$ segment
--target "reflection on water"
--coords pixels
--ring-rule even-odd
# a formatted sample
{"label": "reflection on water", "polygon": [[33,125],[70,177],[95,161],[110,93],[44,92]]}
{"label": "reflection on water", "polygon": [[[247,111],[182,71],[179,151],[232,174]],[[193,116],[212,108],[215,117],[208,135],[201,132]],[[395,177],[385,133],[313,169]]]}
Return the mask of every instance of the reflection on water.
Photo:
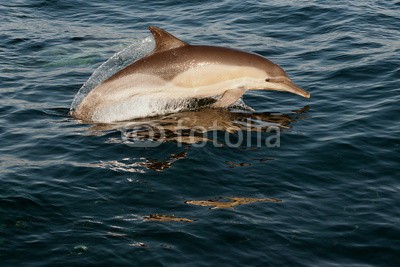
{"label": "reflection on water", "polygon": [[[246,112],[237,112],[224,109],[203,109],[160,116],[110,124],[99,124],[93,125],[88,129],[90,134],[99,135],[112,131],[121,132],[121,138],[111,137],[107,142],[114,143],[122,143],[132,147],[155,147],[167,142],[173,142],[184,149],[182,152],[171,154],[163,159],[137,158],[128,158],[100,163],[95,165],[102,168],[106,168],[117,171],[132,172],[142,172],[146,169],[154,171],[163,171],[172,167],[174,163],[186,157],[190,148],[202,146],[209,144],[219,147],[224,146],[239,147],[249,149],[265,146],[276,147],[280,145],[280,137],[281,129],[285,130],[293,127],[292,123],[305,118],[310,106],[285,114],[269,112],[260,113]],[[226,162],[229,168],[251,166],[249,163],[242,163]]]}
{"label": "reflection on water", "polygon": [[186,157],[188,152],[184,151],[176,154],[172,154],[168,157],[163,160],[159,160],[144,158],[143,157],[139,158],[126,158],[119,160],[121,161],[116,160],[108,161],[100,161],[100,163],[90,163],[78,164],[81,166],[108,169],[118,172],[141,173],[145,173],[145,169],[159,172],[171,168],[175,162]]}
{"label": "reflection on water", "polygon": [[[130,121],[108,124],[96,124],[88,129],[94,134],[104,131],[116,130],[121,131],[123,141],[130,141],[134,143],[136,141],[150,140],[154,142],[170,142],[172,141],[183,144],[194,144],[205,141],[212,141],[206,133],[219,131],[234,134],[240,131],[255,132],[269,132],[271,128],[277,127],[281,129],[291,128],[290,124],[301,119],[305,118],[305,113],[309,110],[309,106],[305,106],[304,108],[285,114],[269,112],[260,113],[240,112],[234,112],[224,109],[203,109],[178,113],[162,116],[147,118],[137,119]],[[149,146],[155,146],[148,143]]]}
{"label": "reflection on water", "polygon": [[228,168],[241,167],[251,166],[251,164],[249,163],[245,163],[243,162],[237,163],[226,161],[226,164],[230,167]]}
{"label": "reflection on water", "polygon": [[224,198],[220,197],[220,198],[208,200],[197,200],[185,201],[186,204],[211,207],[212,209],[217,208],[230,208],[241,205],[254,203],[261,202],[282,202],[282,200],[281,199],[273,198],[254,198],[236,197],[232,197]]}
{"label": "reflection on water", "polygon": [[[188,200],[183,203],[196,206],[201,206],[208,207],[211,209],[228,208],[232,208],[237,206],[255,203],[263,203],[267,202],[278,203],[283,201],[277,198],[262,198],[240,197],[218,197],[218,198],[207,200]],[[176,217],[173,215],[149,214],[151,215],[145,216],[142,218],[147,221],[166,222],[192,222],[195,220],[191,219],[182,217]]]}
{"label": "reflection on water", "polygon": [[151,221],[164,222],[193,222],[193,219],[175,217],[174,215],[165,215],[155,214],[151,214],[147,216],[142,217],[147,221]]}
{"label": "reflection on water", "polygon": [[74,164],[79,166],[99,168],[107,169],[112,170],[117,172],[138,173],[145,173],[145,169],[159,172],[171,168],[173,164],[177,161],[186,157],[188,152],[184,151],[183,152],[172,154],[164,160],[159,160],[143,158],[144,157],[138,158],[124,158],[119,161],[118,160],[106,161],[101,161],[98,163],[84,163]]}
{"label": "reflection on water", "polygon": [[171,154],[169,158],[168,158],[163,161],[159,161],[152,159],[146,159],[146,161],[140,163],[141,166],[154,171],[162,171],[172,167],[173,163],[177,161],[186,157],[188,152],[184,151],[176,154]]}

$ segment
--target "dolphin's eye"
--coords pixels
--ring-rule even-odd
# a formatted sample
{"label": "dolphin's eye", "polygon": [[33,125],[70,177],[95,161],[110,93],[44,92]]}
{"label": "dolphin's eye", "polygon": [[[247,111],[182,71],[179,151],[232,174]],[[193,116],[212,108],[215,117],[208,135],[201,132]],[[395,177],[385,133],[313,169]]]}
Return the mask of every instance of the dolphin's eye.
{"label": "dolphin's eye", "polygon": [[266,82],[269,82],[270,80],[270,78],[265,79]]}

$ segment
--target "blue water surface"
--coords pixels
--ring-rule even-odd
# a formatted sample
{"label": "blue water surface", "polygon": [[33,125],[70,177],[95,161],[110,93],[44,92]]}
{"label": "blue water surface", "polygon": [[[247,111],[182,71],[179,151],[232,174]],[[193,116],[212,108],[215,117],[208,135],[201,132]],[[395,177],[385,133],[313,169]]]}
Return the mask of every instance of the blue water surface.
{"label": "blue water surface", "polygon": [[[392,0],[339,1],[100,1],[17,0],[0,2],[0,266],[100,265],[175,266],[397,266],[400,262],[400,180],[400,11],[400,2]],[[247,94],[244,99],[266,123],[279,126],[280,144],[274,147],[255,146],[257,136],[251,137],[250,146],[216,146],[209,142],[202,146],[177,144],[174,136],[155,147],[138,147],[122,126],[111,127],[81,123],[68,115],[70,105],[79,89],[96,69],[115,53],[150,36],[147,28],[150,24],[163,28],[189,43],[231,47],[260,54],[281,65],[296,83],[311,93],[311,99],[274,91],[258,91]],[[213,208],[187,204],[191,200],[216,200],[229,197],[276,198],[282,202],[260,202],[228,208]],[[231,125],[252,115],[248,112],[200,112],[187,115],[204,122],[212,118]],[[192,222],[162,222],[145,219],[153,213],[191,219]],[[215,132],[220,142],[227,134],[232,142],[239,138],[238,134],[224,129]],[[260,138],[265,139],[273,134],[263,132]],[[172,121],[183,114],[169,116]]]}

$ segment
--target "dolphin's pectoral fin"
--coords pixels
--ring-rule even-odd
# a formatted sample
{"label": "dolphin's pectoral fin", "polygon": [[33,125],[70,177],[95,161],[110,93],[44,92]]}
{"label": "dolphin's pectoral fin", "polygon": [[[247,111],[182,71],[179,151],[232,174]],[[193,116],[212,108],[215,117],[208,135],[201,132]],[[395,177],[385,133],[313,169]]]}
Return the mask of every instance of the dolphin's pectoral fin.
{"label": "dolphin's pectoral fin", "polygon": [[246,90],[243,88],[239,88],[235,89],[232,89],[226,90],[220,99],[215,103],[210,106],[213,108],[220,108],[227,107],[232,104],[236,102],[242,96]]}
{"label": "dolphin's pectoral fin", "polygon": [[241,97],[237,101],[230,105],[228,107],[229,110],[238,110],[242,111],[255,112],[255,110],[251,107],[246,104]]}

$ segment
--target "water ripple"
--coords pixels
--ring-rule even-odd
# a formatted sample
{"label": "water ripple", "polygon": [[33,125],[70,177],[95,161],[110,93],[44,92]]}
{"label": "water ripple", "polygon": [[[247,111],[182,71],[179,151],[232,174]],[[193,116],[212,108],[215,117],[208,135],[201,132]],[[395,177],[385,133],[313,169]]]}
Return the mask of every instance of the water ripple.
{"label": "water ripple", "polygon": [[[398,261],[398,205],[400,148],[399,101],[400,45],[399,2],[371,0],[354,2],[260,1],[122,1],[110,3],[106,1],[30,1],[20,0],[0,4],[1,23],[0,28],[0,179],[2,186],[0,194],[0,260],[3,265],[92,265],[96,264],[125,265],[249,265],[276,265],[325,266],[342,265],[363,266],[389,265]],[[151,121],[173,128],[180,115],[201,121],[201,126],[218,119],[225,128],[219,130],[216,138],[222,139],[230,126],[242,123],[251,115],[240,111],[195,113],[153,118],[127,125],[84,125],[68,116],[69,107],[78,90],[96,69],[115,53],[149,36],[148,25],[162,27],[191,43],[233,47],[258,53],[281,65],[295,82],[311,92],[312,98],[307,100],[277,92],[252,92],[245,96],[245,102],[255,108],[264,121],[281,127],[279,147],[216,147],[209,143],[201,147],[189,142],[180,147],[173,132],[157,147],[132,147],[131,130]],[[283,199],[281,203],[257,203],[225,209],[212,209],[185,204],[189,200],[212,200],[216,198]],[[157,216],[194,219],[189,223],[144,220]]]}

